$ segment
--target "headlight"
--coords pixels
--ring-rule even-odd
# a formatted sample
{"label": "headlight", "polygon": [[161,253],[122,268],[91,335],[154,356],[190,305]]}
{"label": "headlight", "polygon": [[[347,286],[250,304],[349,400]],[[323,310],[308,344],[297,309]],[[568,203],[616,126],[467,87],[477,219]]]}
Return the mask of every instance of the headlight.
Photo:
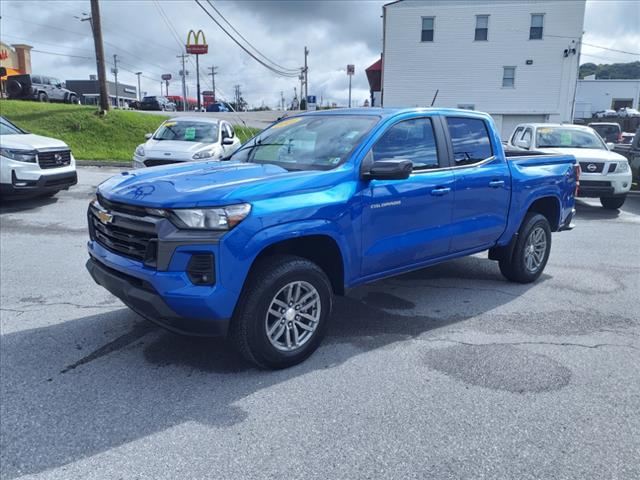
{"label": "headlight", "polygon": [[143,145],[140,145],[136,148],[135,153],[137,155],[143,157],[145,156],[145,151]]}
{"label": "headlight", "polygon": [[629,166],[628,162],[624,161],[622,161],[618,163],[616,168],[615,173],[624,173],[629,171]]}
{"label": "headlight", "polygon": [[220,230],[230,230],[247,217],[251,210],[251,204],[238,204],[229,206],[217,208],[193,209],[177,209],[169,211],[169,216],[179,228]]}
{"label": "headlight", "polygon": [[37,151],[27,150],[11,149],[7,148],[0,148],[0,155],[14,160],[23,162],[36,163]]}
{"label": "headlight", "polygon": [[206,150],[199,152],[195,153],[192,157],[194,159],[200,159],[209,158],[213,156],[215,151],[211,150]]}

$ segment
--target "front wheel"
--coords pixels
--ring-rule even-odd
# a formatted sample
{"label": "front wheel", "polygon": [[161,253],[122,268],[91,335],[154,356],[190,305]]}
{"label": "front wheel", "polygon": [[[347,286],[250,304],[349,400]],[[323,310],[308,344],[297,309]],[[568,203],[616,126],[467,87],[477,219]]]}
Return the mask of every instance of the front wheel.
{"label": "front wheel", "polygon": [[543,215],[535,213],[527,213],[518,233],[516,244],[510,257],[506,255],[499,260],[499,266],[502,274],[511,281],[519,283],[530,283],[536,280],[542,273],[548,260],[551,246],[551,230],[548,220]]}
{"label": "front wheel", "polygon": [[48,102],[48,97],[46,93],[44,92],[40,92],[38,95],[38,101],[43,102]]}
{"label": "front wheel", "polygon": [[253,269],[237,307],[231,324],[230,337],[238,350],[246,359],[260,367],[275,369],[290,367],[303,361],[311,355],[319,346],[325,333],[332,305],[332,294],[330,282],[323,270],[314,263],[304,258],[286,255],[277,255],[260,261]]}
{"label": "front wheel", "polygon": [[619,209],[625,202],[627,196],[620,196],[616,197],[600,197],[600,201],[602,205],[605,209],[609,209],[614,210]]}

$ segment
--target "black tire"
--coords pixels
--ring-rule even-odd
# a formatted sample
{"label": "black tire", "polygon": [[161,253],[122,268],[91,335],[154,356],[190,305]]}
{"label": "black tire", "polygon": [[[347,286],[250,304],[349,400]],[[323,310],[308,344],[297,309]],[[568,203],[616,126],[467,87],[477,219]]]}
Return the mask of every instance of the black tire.
{"label": "black tire", "polygon": [[[323,270],[316,264],[304,258],[287,255],[276,255],[264,259],[254,266],[241,295],[230,327],[229,338],[244,358],[262,368],[275,369],[287,368],[305,360],[318,348],[325,334],[332,306],[332,291],[330,282]],[[282,289],[292,282],[304,282],[311,285],[316,290],[320,308],[318,321],[314,331],[310,334],[308,340],[298,348],[291,351],[283,351],[276,348],[267,335],[267,313],[274,299]]]}
{"label": "black tire", "polygon": [[48,97],[46,93],[44,92],[39,92],[37,96],[38,101],[41,102],[48,102]]}
{"label": "black tire", "polygon": [[[538,279],[542,273],[547,263],[551,247],[551,230],[548,220],[543,215],[536,213],[527,213],[519,231],[515,246],[511,255],[503,255],[499,262],[500,271],[509,281],[520,283],[531,283]],[[534,270],[527,267],[527,249],[530,248],[529,243],[530,237],[533,234],[539,235],[539,227],[544,232],[545,244],[545,249],[540,262]]]}
{"label": "black tire", "polygon": [[626,196],[619,196],[615,197],[600,197],[600,201],[602,205],[605,209],[616,210],[620,208],[624,204],[626,200]]}
{"label": "black tire", "polygon": [[68,101],[70,104],[79,104],[77,97],[74,95],[70,95]]}
{"label": "black tire", "polygon": [[7,83],[6,90],[7,88],[7,93],[12,97],[18,97],[22,96],[23,91],[24,87],[21,82],[16,79],[10,79]]}

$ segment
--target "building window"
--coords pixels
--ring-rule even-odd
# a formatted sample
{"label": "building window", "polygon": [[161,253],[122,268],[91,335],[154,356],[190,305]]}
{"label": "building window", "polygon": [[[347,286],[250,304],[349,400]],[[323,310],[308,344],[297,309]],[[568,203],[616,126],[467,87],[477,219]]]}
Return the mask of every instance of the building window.
{"label": "building window", "polygon": [[515,73],[516,67],[512,66],[504,66],[503,69],[503,76],[502,85],[503,87],[514,88],[515,86]]}
{"label": "building window", "polygon": [[488,27],[489,15],[476,15],[475,41],[488,41]]}
{"label": "building window", "polygon": [[434,38],[434,23],[435,17],[422,17],[422,21],[421,42],[433,42]]}
{"label": "building window", "polygon": [[530,35],[529,40],[539,39],[543,39],[543,32],[544,14],[532,14],[531,17]]}

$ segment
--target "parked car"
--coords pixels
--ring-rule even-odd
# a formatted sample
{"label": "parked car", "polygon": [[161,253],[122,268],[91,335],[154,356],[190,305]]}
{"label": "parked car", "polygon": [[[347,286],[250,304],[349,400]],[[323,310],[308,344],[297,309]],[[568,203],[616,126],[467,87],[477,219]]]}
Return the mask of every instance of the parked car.
{"label": "parked car", "polygon": [[516,127],[510,138],[510,145],[528,150],[549,153],[556,153],[573,155],[578,161],[582,171],[580,179],[579,197],[599,197],[603,207],[607,209],[618,209],[624,204],[627,194],[631,188],[632,176],[629,164],[626,158],[621,155],[610,150],[614,148],[614,143],[605,144],[603,140],[592,128],[566,124],[521,124]]}
{"label": "parked car", "polygon": [[6,84],[6,90],[9,99],[22,99],[37,100],[43,102],[59,102],[72,103],[76,104],[80,103],[78,95],[74,92],[65,88],[63,83],[59,80],[53,77],[38,75],[23,74],[25,75],[14,75],[7,77]]}
{"label": "parked car", "polygon": [[593,116],[596,118],[616,117],[618,113],[614,110],[610,109],[606,109],[606,110],[596,112]]}
{"label": "parked car", "polygon": [[147,142],[138,146],[134,152],[133,161],[133,168],[140,168],[199,160],[219,160],[226,156],[230,155],[240,147],[241,143],[233,128],[228,122],[200,116],[198,117],[176,117],[165,122],[152,134],[147,134]]}
{"label": "parked car", "polygon": [[535,281],[543,271],[550,252],[551,232],[571,228],[578,169],[573,156],[520,152],[507,159],[490,115],[477,112],[448,109],[371,109],[313,112],[284,119],[261,132],[226,161],[183,164],[120,174],[102,183],[89,207],[88,269],[95,281],[143,316],[173,331],[226,335],[247,359],[264,368],[283,368],[303,361],[318,347],[328,327],[333,295],[360,284],[486,250],[508,280],[524,283]]}
{"label": "parked car", "polygon": [[18,127],[5,118],[0,116],[0,193],[3,198],[10,197],[23,197],[43,195],[52,195],[77,183],[77,177],[74,158],[69,147],[62,141],[47,137],[31,134]]}
{"label": "parked car", "polygon": [[631,145],[636,134],[634,133],[627,132],[623,132],[621,135],[621,140],[617,143],[624,145]]}
{"label": "parked car", "polygon": [[638,117],[640,116],[640,112],[636,109],[628,107],[625,107],[618,110],[618,115],[621,117]]}
{"label": "parked car", "polygon": [[145,96],[140,103],[140,110],[170,111],[176,111],[176,104],[172,102],[165,97],[159,96]]}
{"label": "parked car", "polygon": [[622,138],[622,131],[621,126],[617,123],[613,122],[609,123],[599,122],[593,122],[588,124],[588,126],[594,129],[606,143],[619,143]]}
{"label": "parked car", "polygon": [[229,112],[233,110],[229,107],[229,105],[222,102],[218,102],[210,104],[206,107],[206,111],[209,112]]}
{"label": "parked car", "polygon": [[129,108],[132,109],[136,110],[140,109],[140,101],[136,100],[131,100],[133,101],[129,102]]}
{"label": "parked car", "polygon": [[629,162],[632,171],[633,177],[637,183],[640,183],[640,126],[636,130],[635,134],[626,134],[633,136],[630,144],[624,143],[615,145],[615,151],[625,157]]}

